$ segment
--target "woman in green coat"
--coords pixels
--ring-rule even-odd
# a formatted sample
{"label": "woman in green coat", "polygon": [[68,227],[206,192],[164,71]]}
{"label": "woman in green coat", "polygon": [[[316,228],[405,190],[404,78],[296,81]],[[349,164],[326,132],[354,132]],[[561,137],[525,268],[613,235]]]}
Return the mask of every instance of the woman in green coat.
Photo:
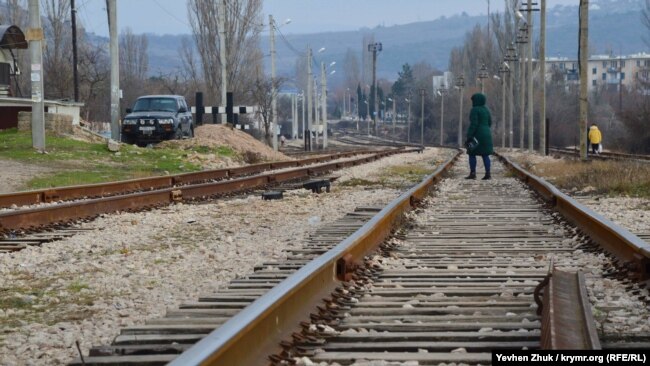
{"label": "woman in green coat", "polygon": [[491,131],[491,116],[489,111],[486,106],[486,96],[480,93],[476,93],[471,98],[473,106],[470,112],[470,125],[467,132],[467,140],[466,144],[469,157],[470,175],[465,179],[476,179],[476,169],[477,161],[476,156],[479,155],[482,157],[485,169],[485,175],[482,180],[487,180],[491,179],[490,168],[491,167],[490,156],[494,152]]}

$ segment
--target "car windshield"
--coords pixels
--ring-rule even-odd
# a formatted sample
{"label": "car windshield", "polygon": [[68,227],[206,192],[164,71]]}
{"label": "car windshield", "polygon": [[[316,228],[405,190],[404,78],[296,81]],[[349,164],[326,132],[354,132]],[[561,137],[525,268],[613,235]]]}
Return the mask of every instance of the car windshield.
{"label": "car windshield", "polygon": [[137,100],[133,109],[134,112],[156,111],[177,112],[177,101],[173,98],[141,98]]}

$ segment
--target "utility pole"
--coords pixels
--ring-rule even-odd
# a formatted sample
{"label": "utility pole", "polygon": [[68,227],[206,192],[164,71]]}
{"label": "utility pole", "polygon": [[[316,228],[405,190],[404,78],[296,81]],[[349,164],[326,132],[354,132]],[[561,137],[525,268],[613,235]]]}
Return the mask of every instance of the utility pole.
{"label": "utility pole", "polygon": [[411,103],[412,95],[410,91],[407,96],[408,107],[407,126],[407,142],[409,143],[411,142],[410,135],[411,115]]}
{"label": "utility pole", "polygon": [[540,64],[541,90],[540,123],[540,129],[539,133],[540,137],[540,152],[543,156],[547,154],[546,147],[546,139],[548,138],[546,135],[546,0],[540,0],[540,28],[541,26],[540,35]]}
{"label": "utility pole", "polygon": [[42,49],[43,31],[41,23],[39,4],[39,0],[29,0],[29,13],[30,27],[27,34],[29,45],[31,68],[32,111],[31,119],[32,131],[32,144],[34,149],[41,152],[45,152],[45,134],[43,84]]}
{"label": "utility pole", "polygon": [[76,11],[75,0],[71,0],[71,22],[72,32],[73,70],[74,92],[74,101],[77,102],[79,101],[79,86],[78,63],[77,36],[76,17]]}
{"label": "utility pole", "polygon": [[374,132],[377,137],[378,135],[378,126],[377,121],[379,105],[378,102],[377,93],[378,85],[377,87],[376,73],[377,53],[382,51],[382,43],[368,44],[368,51],[373,53],[373,82],[372,84],[374,88],[374,115],[372,116],[374,125]]}
{"label": "utility pole", "polygon": [[392,101],[393,103],[393,113],[392,117],[393,129],[393,142],[397,141],[396,140],[396,100],[394,96]]}
{"label": "utility pole", "polygon": [[[221,106],[226,106],[227,104],[228,77],[227,72],[227,62],[226,29],[225,25],[226,19],[225,13],[226,11],[226,0],[219,0],[217,5],[218,7],[219,48],[221,68]],[[222,123],[232,123],[235,121],[227,121],[227,117],[223,117],[226,119]]]}
{"label": "utility pole", "polygon": [[296,107],[297,109],[296,102],[297,104],[296,98],[296,94],[291,94],[291,111],[292,115],[291,119],[292,123],[291,134],[291,138],[294,139],[296,134],[295,133],[295,132],[297,128],[297,122],[296,118],[297,116],[297,112]]}
{"label": "utility pole", "polygon": [[525,124],[526,92],[526,69],[525,58],[523,55],[525,55],[525,45],[529,39],[528,38],[527,27],[523,25],[520,29],[520,35],[518,38],[517,43],[519,43],[521,47],[520,55],[522,55],[520,59],[519,65],[520,71],[519,75],[520,83],[520,119],[519,144],[519,148],[523,150],[525,148],[524,144]]}
{"label": "utility pole", "polygon": [[528,80],[528,129],[528,139],[529,151],[531,154],[534,150],[534,131],[533,98],[533,48],[533,25],[532,8],[533,0],[527,0],[527,16],[528,38],[528,72],[527,76]]}
{"label": "utility pole", "polygon": [[322,112],[323,136],[323,147],[325,150],[328,146],[328,133],[327,128],[328,130],[327,113],[327,89],[326,70],[324,62],[321,62],[321,74],[322,100],[321,104]]}
{"label": "utility pole", "polygon": [[465,84],[464,76],[460,75],[456,81],[456,85],[459,89],[459,104],[460,106],[459,111],[458,134],[458,147],[462,147],[463,143],[462,139],[463,131],[462,127],[463,125],[463,91]]}
{"label": "utility pole", "polygon": [[484,80],[488,78],[489,78],[489,73],[487,68],[485,64],[482,64],[482,65],[478,73],[478,77],[480,81],[481,87],[481,92],[483,95],[485,91],[484,84]]}
{"label": "utility pole", "polygon": [[119,124],[120,116],[120,97],[119,74],[119,42],[118,35],[117,12],[116,0],[108,0],[109,22],[111,71],[110,75],[111,85],[111,138],[116,141],[120,141],[120,128]]}
{"label": "utility pole", "polygon": [[319,142],[318,144],[319,139],[320,119],[320,110],[319,112],[320,103],[318,90],[318,86],[315,78],[311,81],[313,81],[313,85],[314,95],[313,93],[314,101],[314,113],[315,117],[314,121],[314,125],[313,125],[315,130],[314,135],[317,150],[319,147]]}
{"label": "utility pole", "polygon": [[440,138],[440,147],[444,146],[444,98],[447,91],[444,84],[443,84],[439,91],[441,98],[441,111]]}
{"label": "utility pole", "polygon": [[513,130],[514,108],[514,89],[513,80],[515,76],[515,69],[509,67],[512,65],[518,64],[518,58],[517,51],[513,43],[511,43],[504,58],[509,71],[508,75],[509,89],[509,101],[508,105],[509,111],[508,110],[509,120],[508,128],[509,138],[509,148],[512,149],[513,147]]}
{"label": "utility pole", "polygon": [[424,101],[426,94],[426,89],[423,88],[419,90],[419,91],[421,98],[421,125],[421,146],[424,147]]}
{"label": "utility pole", "polygon": [[274,151],[278,151],[277,120],[277,115],[276,76],[275,37],[274,30],[275,26],[273,16],[269,14],[270,47],[271,63],[271,107],[272,107],[270,124],[273,137],[272,138],[272,142]]}
{"label": "utility pole", "polygon": [[509,70],[506,64],[504,63],[499,70],[501,74],[502,94],[502,106],[501,129],[501,135],[502,148],[505,148],[506,144],[506,104],[507,100],[506,95],[506,80]]}
{"label": "utility pole", "polygon": [[587,160],[587,139],[588,117],[588,74],[588,32],[589,0],[580,0],[580,15],[579,38],[579,61],[580,83],[579,112],[579,123],[580,149],[580,155],[582,160]]}
{"label": "utility pole", "polygon": [[311,152],[313,144],[311,139],[312,119],[313,107],[313,103],[312,96],[313,92],[312,88],[313,86],[312,61],[312,51],[310,47],[308,47],[307,54],[307,69],[308,73],[307,84],[307,129],[304,133],[305,133],[304,138],[308,139],[309,147],[305,146],[307,150]]}
{"label": "utility pole", "polygon": [[305,128],[305,120],[306,122],[305,116],[306,112],[305,107],[305,98],[304,91],[301,91],[300,98],[301,102],[302,122],[302,135],[304,140],[304,138],[306,129]]}

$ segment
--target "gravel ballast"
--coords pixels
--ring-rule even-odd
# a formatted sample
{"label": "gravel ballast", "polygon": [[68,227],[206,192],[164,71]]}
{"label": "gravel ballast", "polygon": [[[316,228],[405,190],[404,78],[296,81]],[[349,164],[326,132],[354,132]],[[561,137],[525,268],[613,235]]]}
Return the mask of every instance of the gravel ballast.
{"label": "gravel ballast", "polygon": [[92,345],[109,344],[123,326],[143,324],[146,319],[163,315],[167,309],[176,307],[182,302],[194,300],[200,295],[214,292],[234,278],[250,273],[255,265],[266,260],[281,260],[284,256],[283,250],[301,246],[302,241],[317,228],[334,221],[359,206],[385,205],[400,194],[399,186],[409,186],[409,182],[397,173],[393,179],[383,180],[381,185],[346,185],[342,183],[354,178],[376,181],[387,167],[408,165],[433,170],[432,162],[441,162],[452,156],[452,150],[427,149],[423,154],[412,153],[395,155],[375,162],[335,172],[340,177],[329,194],[316,195],[303,190],[286,192],[283,200],[263,201],[258,193],[247,197],[194,205],[179,204],[147,212],[106,215],[82,226],[91,230],[67,239],[0,257],[0,281],[3,292],[0,298],[0,365],[24,365],[63,364],[78,356],[74,341],[79,341],[84,355]]}

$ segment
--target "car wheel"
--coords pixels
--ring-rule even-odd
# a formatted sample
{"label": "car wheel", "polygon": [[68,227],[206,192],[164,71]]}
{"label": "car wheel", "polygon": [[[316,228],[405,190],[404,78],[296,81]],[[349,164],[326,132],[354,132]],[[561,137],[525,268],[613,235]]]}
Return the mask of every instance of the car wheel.
{"label": "car wheel", "polygon": [[175,130],[174,139],[175,139],[179,140],[183,138],[183,133],[181,128],[180,126]]}
{"label": "car wheel", "polygon": [[132,136],[126,135],[123,134],[120,139],[122,143],[129,144],[134,144],[135,140]]}
{"label": "car wheel", "polygon": [[192,125],[191,124],[188,132],[188,138],[193,138],[194,136],[194,126]]}

